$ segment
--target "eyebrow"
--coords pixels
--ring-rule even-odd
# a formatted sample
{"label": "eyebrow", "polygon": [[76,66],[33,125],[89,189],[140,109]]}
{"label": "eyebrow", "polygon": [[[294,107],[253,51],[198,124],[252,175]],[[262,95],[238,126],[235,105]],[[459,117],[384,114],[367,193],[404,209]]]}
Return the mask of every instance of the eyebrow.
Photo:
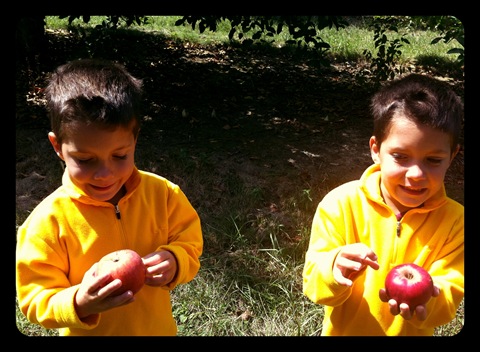
{"label": "eyebrow", "polygon": [[[122,146],[113,150],[112,151],[112,152],[116,152],[121,151],[132,148],[133,146],[133,144],[128,144],[130,145]],[[72,149],[71,153],[82,154],[88,154],[92,153],[90,151],[86,151],[77,149],[73,150]]]}
{"label": "eyebrow", "polygon": [[[427,155],[444,156],[449,156],[451,152],[450,149],[446,150],[442,149],[434,149],[436,150],[431,150],[426,153]],[[396,146],[394,147],[389,148],[390,152],[399,152],[403,153],[408,152],[411,150],[409,148],[405,148]]]}

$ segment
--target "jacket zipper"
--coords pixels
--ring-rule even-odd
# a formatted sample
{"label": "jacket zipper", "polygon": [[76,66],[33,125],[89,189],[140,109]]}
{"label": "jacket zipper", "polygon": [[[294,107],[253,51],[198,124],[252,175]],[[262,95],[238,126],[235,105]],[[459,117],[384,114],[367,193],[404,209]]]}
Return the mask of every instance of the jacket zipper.
{"label": "jacket zipper", "polygon": [[115,216],[116,214],[117,219],[121,219],[120,209],[119,208],[118,204],[114,206],[115,212]]}
{"label": "jacket zipper", "polygon": [[395,215],[397,222],[396,230],[397,236],[398,237],[400,237],[401,229],[401,221],[404,215],[404,213],[399,213],[395,214]]}

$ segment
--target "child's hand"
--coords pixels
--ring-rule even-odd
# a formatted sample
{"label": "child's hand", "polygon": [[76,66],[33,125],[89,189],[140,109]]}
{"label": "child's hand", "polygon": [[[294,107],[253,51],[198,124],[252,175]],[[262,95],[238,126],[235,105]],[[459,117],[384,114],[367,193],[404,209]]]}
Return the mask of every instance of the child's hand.
{"label": "child's hand", "polygon": [[347,286],[352,286],[354,279],[369,266],[375,270],[378,270],[379,266],[377,262],[377,256],[369,247],[362,243],[356,243],[342,247],[335,260],[333,268],[333,274],[335,279],[339,284]]}
{"label": "child's hand", "polygon": [[102,312],[119,306],[128,304],[134,301],[134,296],[131,291],[127,291],[119,295],[115,295],[115,291],[120,288],[122,284],[121,280],[118,279],[108,282],[112,279],[110,274],[95,276],[96,268],[98,264],[96,262],[84,275],[83,279],[75,296],[75,306],[77,314],[81,319],[93,314],[97,314]]}
{"label": "child's hand", "polygon": [[[385,289],[383,287],[379,292],[379,296],[382,302],[388,302],[389,307],[391,315],[396,315],[400,314],[405,320],[411,320],[416,313],[417,319],[421,321],[425,320],[427,316],[427,312],[426,305],[419,305],[413,310],[411,310],[408,304],[404,303],[398,304],[394,299],[390,299],[387,294]],[[440,289],[434,285],[434,288],[432,297],[436,297],[440,294]]]}
{"label": "child's hand", "polygon": [[174,278],[177,271],[177,262],[175,256],[169,251],[164,250],[162,251],[154,252],[147,255],[142,258],[144,263],[146,267],[146,273],[145,284],[152,286],[164,286],[170,283]]}

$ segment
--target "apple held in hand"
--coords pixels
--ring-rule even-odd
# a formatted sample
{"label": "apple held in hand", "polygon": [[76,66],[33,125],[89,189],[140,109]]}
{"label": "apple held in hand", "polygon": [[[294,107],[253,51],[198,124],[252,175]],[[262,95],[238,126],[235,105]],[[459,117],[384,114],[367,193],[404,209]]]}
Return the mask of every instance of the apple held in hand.
{"label": "apple held in hand", "polygon": [[406,263],[394,267],[387,275],[385,282],[385,287],[388,298],[396,300],[398,304],[403,303],[407,303],[412,311],[419,305],[427,303],[433,294],[433,281],[429,273],[421,267],[412,263]]}
{"label": "apple held in hand", "polygon": [[135,294],[143,287],[146,273],[146,268],[139,254],[132,250],[128,249],[123,249],[112,252],[106,255],[99,260],[96,272],[96,276],[101,275],[106,273],[110,273],[112,280],[119,279],[122,281],[122,285],[115,293],[115,295],[120,295],[130,289]]}

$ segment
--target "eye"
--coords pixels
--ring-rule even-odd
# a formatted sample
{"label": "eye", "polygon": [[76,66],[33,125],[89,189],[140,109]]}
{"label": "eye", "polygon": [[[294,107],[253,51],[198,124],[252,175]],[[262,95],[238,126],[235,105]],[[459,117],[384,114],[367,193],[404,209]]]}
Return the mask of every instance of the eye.
{"label": "eye", "polygon": [[129,155],[119,155],[117,156],[113,156],[117,159],[122,160],[126,160],[128,156]]}
{"label": "eye", "polygon": [[436,165],[438,165],[442,163],[443,159],[439,158],[429,158],[427,159],[429,163]]}
{"label": "eye", "polygon": [[404,155],[399,153],[392,153],[392,156],[394,159],[399,161],[404,160],[408,157]]}
{"label": "eye", "polygon": [[76,159],[79,164],[84,164],[88,163],[93,159],[87,158],[89,159],[80,159],[78,158]]}

